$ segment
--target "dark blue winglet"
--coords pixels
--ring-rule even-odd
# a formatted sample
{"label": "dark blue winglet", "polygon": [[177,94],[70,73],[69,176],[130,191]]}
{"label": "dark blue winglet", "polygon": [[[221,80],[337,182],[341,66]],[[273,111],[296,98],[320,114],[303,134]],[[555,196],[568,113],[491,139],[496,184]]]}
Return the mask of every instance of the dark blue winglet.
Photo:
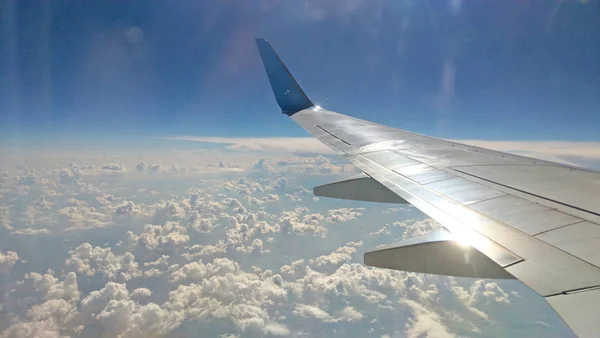
{"label": "dark blue winglet", "polygon": [[256,43],[260,54],[268,77],[277,102],[282,110],[281,112],[290,116],[297,112],[315,106],[305,94],[272,47],[268,41],[262,38],[257,38]]}

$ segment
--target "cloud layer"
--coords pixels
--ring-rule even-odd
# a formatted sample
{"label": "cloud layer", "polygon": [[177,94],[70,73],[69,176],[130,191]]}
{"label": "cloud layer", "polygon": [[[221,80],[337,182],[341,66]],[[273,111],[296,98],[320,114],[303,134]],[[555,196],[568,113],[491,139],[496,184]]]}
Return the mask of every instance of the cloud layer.
{"label": "cloud layer", "polygon": [[538,322],[518,331],[524,335],[563,336],[570,333],[546,304],[519,283],[459,279],[371,268],[361,264],[363,251],[428,232],[440,226],[412,208],[313,198],[312,186],[353,174],[351,170],[321,155],[309,156],[278,155],[271,157],[262,153],[238,162],[216,153],[200,162],[195,152],[174,151],[162,157],[143,155],[95,157],[68,155],[26,159],[12,156],[2,163],[0,181],[0,247],[1,337],[123,337],[176,336],[189,332],[200,332],[208,336],[332,336],[357,337],[374,336],[443,337],[512,335],[514,326]]}

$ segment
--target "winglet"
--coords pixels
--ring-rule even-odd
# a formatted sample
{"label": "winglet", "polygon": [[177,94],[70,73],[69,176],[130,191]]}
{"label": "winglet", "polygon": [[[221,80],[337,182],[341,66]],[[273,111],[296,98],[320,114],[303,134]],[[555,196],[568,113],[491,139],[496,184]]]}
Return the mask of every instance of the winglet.
{"label": "winglet", "polygon": [[256,43],[268,77],[277,102],[284,113],[290,116],[297,112],[315,106],[303,91],[267,40],[262,38],[257,38]]}

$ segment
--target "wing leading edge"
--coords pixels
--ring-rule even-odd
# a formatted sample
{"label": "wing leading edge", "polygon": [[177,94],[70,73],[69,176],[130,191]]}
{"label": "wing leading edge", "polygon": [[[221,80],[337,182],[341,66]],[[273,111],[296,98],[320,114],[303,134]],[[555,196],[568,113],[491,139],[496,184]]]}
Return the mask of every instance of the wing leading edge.
{"label": "wing leading edge", "polygon": [[[410,203],[440,223],[445,230],[365,253],[365,263],[372,266],[437,274],[486,278],[517,278],[546,299],[579,337],[596,337],[600,327],[600,248],[600,174],[582,169],[438,139],[361,120],[313,106],[268,42],[257,38],[257,44],[275,96],[282,111],[319,140],[342,155],[366,174],[365,179],[352,179],[316,188],[314,192],[330,197],[383,202]],[[366,189],[377,189],[377,192],[359,193]],[[400,197],[396,200],[390,197],[390,192]]]}

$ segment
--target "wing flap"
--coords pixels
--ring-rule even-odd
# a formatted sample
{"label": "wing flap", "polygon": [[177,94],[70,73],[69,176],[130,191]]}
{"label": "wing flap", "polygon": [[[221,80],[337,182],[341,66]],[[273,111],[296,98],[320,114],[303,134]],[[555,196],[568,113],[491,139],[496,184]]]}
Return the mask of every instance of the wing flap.
{"label": "wing flap", "polygon": [[357,177],[353,177],[348,179],[327,184],[315,187],[313,190],[315,196],[352,200],[373,202],[406,204],[407,202],[399,196],[377,181],[370,177],[363,174]]}
{"label": "wing flap", "polygon": [[[515,165],[511,166],[472,166],[456,168],[460,172],[531,195],[572,208],[578,209],[596,217],[600,216],[600,175],[594,172],[557,165]],[[591,217],[586,219],[594,221]]]}
{"label": "wing flap", "polygon": [[[450,233],[443,229],[439,229],[429,234],[407,240],[368,252],[364,253],[364,261],[366,265],[376,267],[415,272],[462,277],[483,278],[514,279],[504,268],[496,263],[487,256],[471,246],[462,244],[454,239]],[[505,255],[511,255],[513,263],[521,259],[513,256],[508,252],[504,252]]]}

